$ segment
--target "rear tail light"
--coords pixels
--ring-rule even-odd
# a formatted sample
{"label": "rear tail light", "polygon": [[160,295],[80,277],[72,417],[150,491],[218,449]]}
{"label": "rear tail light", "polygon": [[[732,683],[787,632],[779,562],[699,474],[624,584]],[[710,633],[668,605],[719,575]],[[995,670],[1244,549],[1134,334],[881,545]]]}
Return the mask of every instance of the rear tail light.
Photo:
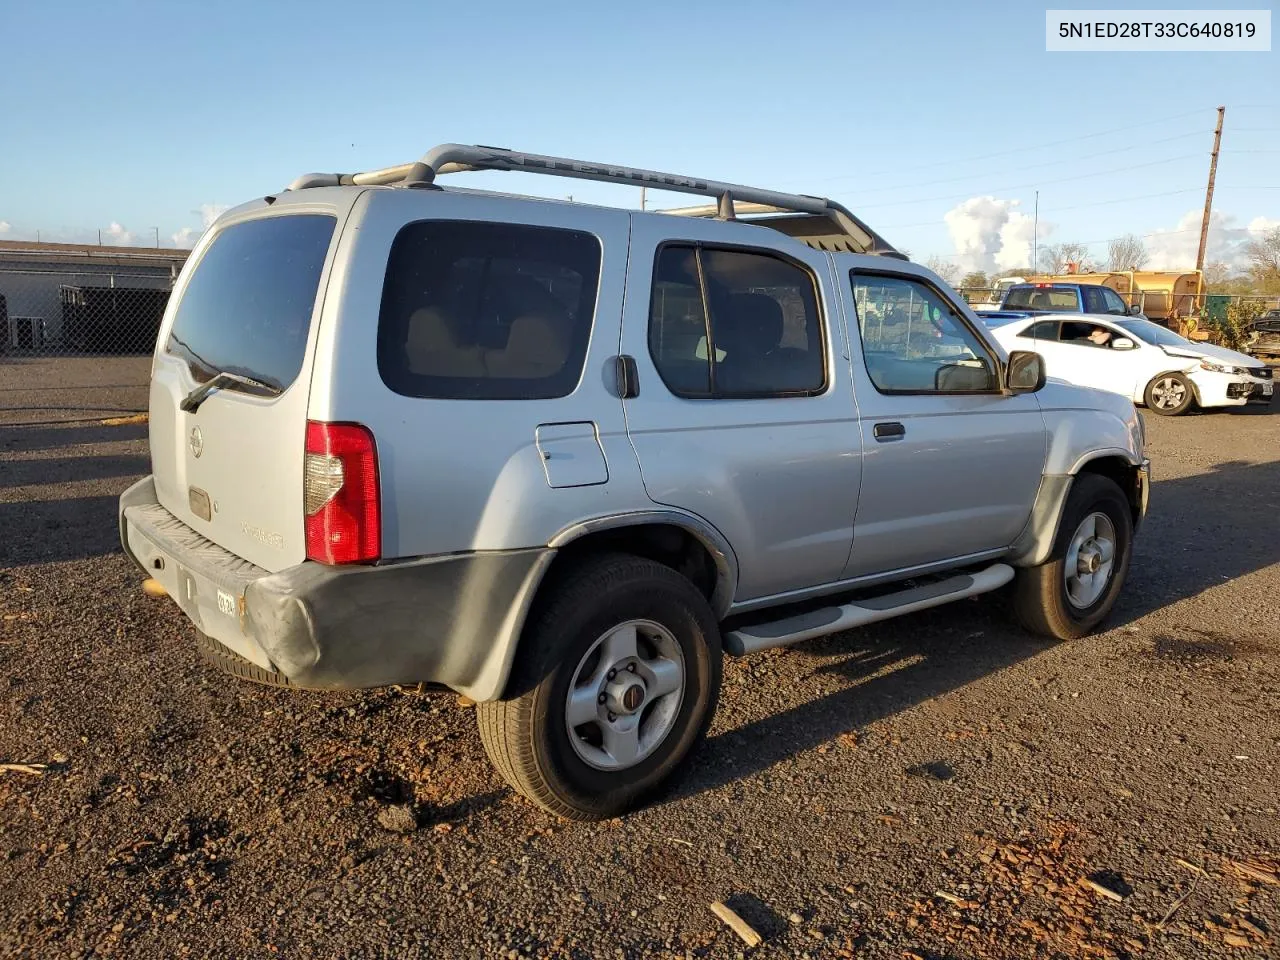
{"label": "rear tail light", "polygon": [[307,421],[304,472],[304,499],[306,552],[309,559],[328,564],[344,564],[376,561],[380,556],[380,501],[376,449],[372,433],[363,425]]}

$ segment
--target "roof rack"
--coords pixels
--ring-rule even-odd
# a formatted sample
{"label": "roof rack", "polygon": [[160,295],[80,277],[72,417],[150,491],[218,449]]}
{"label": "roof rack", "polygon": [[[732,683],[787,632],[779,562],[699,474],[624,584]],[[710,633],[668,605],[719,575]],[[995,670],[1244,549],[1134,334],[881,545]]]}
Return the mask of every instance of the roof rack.
{"label": "roof rack", "polygon": [[[432,148],[420,161],[369,171],[345,174],[307,174],[292,181],[287,190],[300,190],[320,186],[397,184],[408,187],[431,187],[438,175],[480,170],[517,171],[576,179],[654,187],[662,190],[716,197],[716,206],[663,211],[687,216],[712,216],[727,220],[736,219],[737,212],[805,214],[809,216],[756,221],[779,229],[821,249],[842,249],[903,259],[908,259],[841,204],[829,199],[799,194],[793,194],[675,174],[526,153],[479,145],[443,144]],[[829,220],[826,230],[814,230],[813,217]]]}

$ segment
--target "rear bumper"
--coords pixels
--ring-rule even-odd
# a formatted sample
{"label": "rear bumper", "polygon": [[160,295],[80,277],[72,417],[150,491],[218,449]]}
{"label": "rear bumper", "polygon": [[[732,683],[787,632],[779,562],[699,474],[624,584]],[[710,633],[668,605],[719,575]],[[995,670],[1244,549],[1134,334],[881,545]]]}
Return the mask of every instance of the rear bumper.
{"label": "rear bumper", "polygon": [[200,631],[234,653],[302,688],[342,689],[423,683],[444,684],[478,701],[501,696],[529,602],[555,551],[548,549],[479,552],[371,566],[334,567],[307,562],[273,574],[229,553],[168,513],[158,502],[151,477],[126,490],[120,501],[120,526],[123,549],[150,576],[158,580]]}

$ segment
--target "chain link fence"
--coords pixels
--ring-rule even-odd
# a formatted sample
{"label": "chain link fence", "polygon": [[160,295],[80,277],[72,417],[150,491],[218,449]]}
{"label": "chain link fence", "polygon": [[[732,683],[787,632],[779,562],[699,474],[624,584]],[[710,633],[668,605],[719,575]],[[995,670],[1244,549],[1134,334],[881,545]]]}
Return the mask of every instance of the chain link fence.
{"label": "chain link fence", "polygon": [[173,282],[166,272],[73,272],[45,269],[14,270],[0,268],[0,355],[33,357],[75,355],[150,355]]}
{"label": "chain link fence", "polygon": [[95,264],[82,267],[38,264],[0,267],[0,424],[83,420],[139,413],[146,409],[150,359],[178,265],[159,263],[114,269]]}

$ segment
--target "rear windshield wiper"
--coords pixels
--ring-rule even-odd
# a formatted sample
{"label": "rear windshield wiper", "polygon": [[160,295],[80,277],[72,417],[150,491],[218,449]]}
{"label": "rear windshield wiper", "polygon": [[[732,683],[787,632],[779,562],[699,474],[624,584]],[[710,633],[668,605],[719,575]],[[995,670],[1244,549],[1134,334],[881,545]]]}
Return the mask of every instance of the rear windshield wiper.
{"label": "rear windshield wiper", "polygon": [[275,397],[284,391],[278,386],[234,373],[224,371],[218,373],[192,390],[180,403],[180,409],[186,412],[195,412],[204,401],[213,391],[231,383],[235,383],[251,387]]}

